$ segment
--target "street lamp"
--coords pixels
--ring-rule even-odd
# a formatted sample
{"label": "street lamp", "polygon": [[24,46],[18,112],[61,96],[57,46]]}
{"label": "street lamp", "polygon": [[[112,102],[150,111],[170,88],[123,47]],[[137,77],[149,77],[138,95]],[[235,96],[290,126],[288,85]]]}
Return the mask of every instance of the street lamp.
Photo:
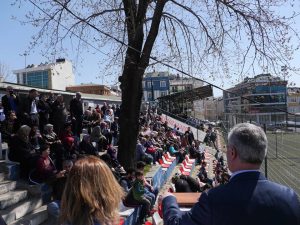
{"label": "street lamp", "polygon": [[[21,56],[24,56],[25,58],[25,68],[24,66],[25,70],[26,78],[27,80],[27,68],[26,67],[27,61],[26,60],[28,55],[29,55],[26,51],[22,54],[18,54]],[[24,79],[23,82],[24,84]]]}

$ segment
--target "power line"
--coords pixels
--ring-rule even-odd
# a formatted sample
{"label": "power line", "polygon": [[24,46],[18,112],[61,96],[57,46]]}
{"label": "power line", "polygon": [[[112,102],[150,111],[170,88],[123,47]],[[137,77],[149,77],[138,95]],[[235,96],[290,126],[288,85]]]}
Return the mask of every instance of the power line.
{"label": "power line", "polygon": [[47,12],[31,0],[27,0],[31,3],[41,11],[45,14],[51,19],[57,22],[59,26],[63,27],[66,30],[72,34],[80,40],[94,49],[105,55],[109,57],[112,57],[109,54],[104,52],[99,48],[93,45],[79,36],[79,35],[74,32],[61,23]]}
{"label": "power line", "polygon": [[[113,36],[106,32],[101,30],[97,27],[84,19],[76,15],[69,9],[63,4],[61,2],[55,1],[56,2],[60,5],[68,12],[81,22],[86,23],[86,24],[100,33],[114,40],[123,46],[125,46],[130,49],[134,51],[143,55],[144,53],[137,49],[127,44],[123,41]],[[156,57],[150,56],[148,57],[151,59],[167,67],[185,75],[196,80],[201,81],[224,92],[231,93],[229,94],[237,95],[237,94],[231,91],[226,90],[214,84],[204,80],[196,77],[188,73],[169,64],[157,59]],[[61,26],[68,30],[70,30],[67,28],[58,21],[55,19],[43,9],[36,4],[36,3],[31,0],[27,0],[31,3],[50,18],[57,22]],[[253,100],[249,98],[243,96],[239,96],[243,99],[250,101],[251,103],[255,103],[261,105],[261,106],[265,106],[267,104],[257,101]],[[101,50],[97,48],[90,43],[83,39],[72,31],[69,31],[73,34],[78,38],[88,44],[88,45],[101,52]],[[276,107],[272,109],[291,115],[296,116],[296,114],[295,113],[291,113],[286,110]],[[104,53],[102,53],[106,55],[108,54]]]}

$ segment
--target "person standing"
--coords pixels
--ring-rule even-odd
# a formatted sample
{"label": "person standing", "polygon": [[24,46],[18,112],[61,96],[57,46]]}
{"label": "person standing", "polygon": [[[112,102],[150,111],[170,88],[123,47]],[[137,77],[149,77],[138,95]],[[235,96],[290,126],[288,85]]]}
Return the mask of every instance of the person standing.
{"label": "person standing", "polygon": [[28,96],[22,101],[22,105],[19,112],[21,117],[20,119],[22,120],[21,124],[25,124],[31,127],[34,126],[39,126],[39,117],[37,105],[38,103],[38,98],[39,94],[37,90],[35,89],[31,89],[29,92]]}
{"label": "person standing", "polygon": [[185,135],[187,135],[187,137],[189,145],[193,145],[192,144],[195,138],[194,137],[193,132],[192,132],[190,127],[188,127],[186,133],[185,131]]}
{"label": "person standing", "polygon": [[82,103],[81,94],[80,92],[77,92],[75,98],[72,99],[70,103],[70,112],[72,120],[72,130],[74,134],[75,135],[79,137],[82,130],[83,114],[83,107]]}
{"label": "person standing", "polygon": [[40,95],[40,100],[38,102],[38,106],[37,104],[39,115],[39,128],[42,133],[43,133],[44,129],[44,126],[49,123],[49,118],[51,110],[49,103],[47,101],[47,95],[43,94]]}
{"label": "person standing", "polygon": [[6,88],[7,94],[2,97],[1,100],[4,111],[5,116],[7,117],[9,112],[12,111],[14,111],[17,115],[19,103],[19,99],[18,97],[11,86],[9,86]]}
{"label": "person standing", "polygon": [[52,105],[52,112],[51,116],[52,116],[51,120],[53,123],[53,128],[56,134],[59,136],[63,130],[67,119],[67,111],[65,105],[64,100],[62,95],[58,95],[56,99]]}
{"label": "person standing", "polygon": [[198,201],[189,212],[181,213],[175,198],[172,194],[168,193],[165,194],[162,200],[164,224],[167,225],[175,224],[180,225],[230,225],[263,225],[267,224],[278,225],[300,225],[300,205],[296,193],[291,189],[282,185],[267,180],[259,170],[262,163],[266,155],[268,143],[266,135],[260,127],[247,123],[242,123],[236,125],[231,131],[228,136],[227,159],[229,170],[233,173],[228,183],[214,188],[207,192],[203,192]]}

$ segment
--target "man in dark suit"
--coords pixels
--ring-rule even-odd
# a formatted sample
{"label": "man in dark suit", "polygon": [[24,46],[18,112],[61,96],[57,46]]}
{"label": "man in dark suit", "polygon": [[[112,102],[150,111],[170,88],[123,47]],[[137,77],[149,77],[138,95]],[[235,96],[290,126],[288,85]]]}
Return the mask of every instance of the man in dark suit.
{"label": "man in dark suit", "polygon": [[248,123],[243,123],[235,126],[228,135],[227,160],[229,169],[232,173],[229,183],[210,190],[210,191],[202,193],[198,201],[189,212],[183,213],[179,209],[176,198],[169,193],[165,194],[162,202],[164,225],[170,225],[243,225],[300,225],[300,205],[296,194],[292,189],[267,180],[259,171],[259,169],[266,155],[268,142],[265,134],[261,128]]}
{"label": "man in dark suit", "polygon": [[79,137],[82,131],[83,113],[83,105],[80,92],[77,92],[75,98],[73,98],[70,102],[70,113],[72,120],[72,130],[74,134],[75,135]]}
{"label": "man in dark suit", "polygon": [[4,112],[5,116],[8,116],[9,111],[13,111],[17,114],[19,102],[19,98],[18,97],[14,92],[13,88],[10,86],[9,86],[6,88],[7,94],[2,97],[1,102],[2,100],[2,105],[4,109]]}

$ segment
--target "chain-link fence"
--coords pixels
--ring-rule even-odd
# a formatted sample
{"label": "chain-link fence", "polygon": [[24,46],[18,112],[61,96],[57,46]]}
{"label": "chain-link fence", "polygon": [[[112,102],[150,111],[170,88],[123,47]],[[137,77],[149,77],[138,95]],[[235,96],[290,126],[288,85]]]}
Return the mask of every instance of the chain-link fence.
{"label": "chain-link fence", "polygon": [[[265,129],[269,143],[268,148],[267,156],[261,167],[261,171],[266,175],[269,180],[282,184],[289,187],[293,188],[300,197],[300,128],[298,128],[298,123],[296,119],[292,123],[286,121],[282,124],[278,124],[260,125]],[[229,125],[227,121],[221,125],[223,136],[225,141],[227,141],[228,132],[232,128],[234,124]]]}
{"label": "chain-link fence", "polygon": [[274,131],[267,131],[268,142],[269,142],[267,157],[261,169],[265,173],[267,177],[271,180],[290,187],[294,189],[299,197],[300,195],[300,139],[300,133],[296,132],[286,131],[278,129]]}

